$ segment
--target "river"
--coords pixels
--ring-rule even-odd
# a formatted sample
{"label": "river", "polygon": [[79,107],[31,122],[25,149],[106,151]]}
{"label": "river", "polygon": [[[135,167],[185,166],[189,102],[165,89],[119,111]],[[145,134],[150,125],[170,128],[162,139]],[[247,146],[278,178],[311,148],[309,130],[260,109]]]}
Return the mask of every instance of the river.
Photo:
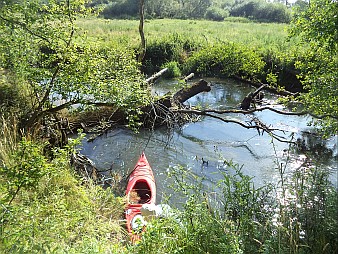
{"label": "river", "polygon": [[[275,182],[280,180],[280,174],[276,164],[288,162],[288,171],[296,170],[303,162],[306,157],[300,152],[290,149],[289,145],[272,139],[267,133],[261,135],[254,129],[246,129],[234,123],[225,123],[217,119],[209,117],[203,117],[199,121],[186,124],[180,128],[169,130],[163,127],[152,131],[141,130],[138,134],[123,128],[113,130],[91,142],[83,141],[81,153],[89,157],[99,169],[106,169],[112,167],[114,171],[126,174],[132,170],[141,152],[144,151],[153,169],[157,183],[159,196],[163,193],[171,191],[167,183],[166,172],[172,167],[180,165],[186,167],[194,174],[201,176],[211,182],[216,182],[221,176],[220,172],[226,168],[225,160],[233,162],[242,166],[242,172],[252,177],[255,185],[259,186],[267,182]],[[277,133],[291,140],[291,136],[304,139],[318,159],[316,159],[320,166],[331,171],[331,180],[336,186],[337,182],[337,167],[338,159],[337,136],[331,138],[327,140],[323,140],[311,134],[311,129],[306,124],[312,119],[308,116],[292,116],[282,115],[269,111],[264,111],[253,114],[269,126],[283,130]],[[188,104],[217,109],[226,109],[236,107],[248,93],[255,89],[247,85],[231,80],[205,79],[212,83],[212,90],[207,93],[202,93],[190,99]],[[161,96],[175,88],[176,81],[157,82],[153,87],[153,92]],[[266,92],[263,104],[283,110],[288,110],[277,103],[277,96]],[[231,118],[244,121],[248,120],[253,116],[233,115],[224,115]]]}

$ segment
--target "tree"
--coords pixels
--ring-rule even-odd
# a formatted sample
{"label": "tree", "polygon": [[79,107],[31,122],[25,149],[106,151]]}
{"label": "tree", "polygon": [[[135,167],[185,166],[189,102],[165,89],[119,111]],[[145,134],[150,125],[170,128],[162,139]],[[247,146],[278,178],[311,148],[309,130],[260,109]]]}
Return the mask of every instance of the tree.
{"label": "tree", "polygon": [[25,124],[28,128],[39,122],[45,116],[50,115],[77,104],[84,107],[100,103],[109,104],[130,111],[145,100],[145,93],[141,87],[143,83],[143,78],[139,70],[139,66],[132,52],[113,44],[109,48],[86,42],[75,24],[76,17],[90,15],[91,9],[85,8],[86,0],[70,0],[52,1],[34,0],[30,1],[20,0],[18,1],[10,1],[0,5],[0,67],[10,71],[26,81],[31,100],[31,106],[24,112]]}
{"label": "tree", "polygon": [[310,6],[305,11],[298,14],[293,21],[290,31],[291,36],[299,36],[302,40],[305,46],[309,46],[308,54],[297,62],[297,67],[301,69],[302,73],[301,75],[304,87],[309,91],[303,94],[300,98],[304,103],[308,110],[321,117],[316,123],[323,127],[327,135],[338,133],[338,125],[337,121],[338,117],[338,68],[337,70],[338,62],[337,48],[338,38],[338,21],[337,17],[338,9],[338,5],[337,1],[331,0],[312,0]]}

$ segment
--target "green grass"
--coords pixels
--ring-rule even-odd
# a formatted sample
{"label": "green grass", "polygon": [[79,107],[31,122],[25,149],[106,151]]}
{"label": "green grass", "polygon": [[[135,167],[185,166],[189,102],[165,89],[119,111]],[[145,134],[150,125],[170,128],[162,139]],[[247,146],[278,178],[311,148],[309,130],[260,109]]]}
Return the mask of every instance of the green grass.
{"label": "green grass", "polygon": [[[149,41],[164,37],[170,34],[179,34],[191,39],[213,43],[223,41],[241,43],[257,48],[262,48],[275,47],[285,50],[293,44],[292,42],[287,42],[286,24],[264,23],[243,23],[227,21],[219,22],[203,20],[156,19],[154,20],[146,20],[144,24],[145,37]],[[100,37],[101,42],[113,42],[124,43],[131,46],[138,45],[140,41],[138,31],[139,20],[108,20],[91,18],[93,19],[81,19],[77,21],[77,25],[85,31],[89,39],[96,40]]]}
{"label": "green grass", "polygon": [[72,151],[67,148],[55,150],[53,159],[47,158],[41,151],[46,147],[28,137],[20,139],[17,134],[16,125],[11,123],[7,119],[1,118],[0,123],[1,130],[0,135],[0,253],[120,253],[123,248],[121,243],[127,239],[126,232],[121,226],[120,220],[123,218],[124,198],[117,197],[109,190],[103,190],[100,186],[96,186],[90,183],[84,184],[69,164],[69,153]]}

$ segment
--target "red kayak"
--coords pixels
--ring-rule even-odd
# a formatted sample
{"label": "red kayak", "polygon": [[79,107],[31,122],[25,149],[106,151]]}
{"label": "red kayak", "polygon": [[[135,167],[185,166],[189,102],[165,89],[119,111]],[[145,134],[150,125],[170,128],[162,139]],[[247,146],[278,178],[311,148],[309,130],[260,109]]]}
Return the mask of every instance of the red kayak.
{"label": "red kayak", "polygon": [[156,187],[153,172],[145,155],[143,151],[140,157],[135,166],[129,177],[126,191],[127,199],[126,215],[127,227],[128,232],[131,236],[132,242],[140,239],[139,235],[144,229],[143,219],[141,213],[141,209],[143,204],[155,204],[156,200]]}

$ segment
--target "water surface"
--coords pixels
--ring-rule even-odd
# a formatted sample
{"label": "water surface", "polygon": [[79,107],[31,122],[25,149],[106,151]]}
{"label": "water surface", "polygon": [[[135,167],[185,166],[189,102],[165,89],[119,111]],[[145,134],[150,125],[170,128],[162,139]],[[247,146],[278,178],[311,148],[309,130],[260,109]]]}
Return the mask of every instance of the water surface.
{"label": "water surface", "polygon": [[[227,170],[225,160],[233,162],[242,166],[242,171],[253,178],[254,183],[259,186],[267,182],[276,182],[281,179],[277,165],[288,162],[288,170],[296,170],[304,161],[305,157],[302,153],[290,150],[288,144],[274,140],[267,134],[259,135],[256,129],[246,129],[234,123],[225,123],[217,119],[209,117],[202,117],[199,122],[188,123],[180,128],[169,130],[164,127],[151,131],[142,130],[136,134],[124,128],[113,130],[106,135],[89,142],[83,141],[82,153],[92,159],[99,169],[106,169],[111,167],[116,171],[126,174],[132,170],[140,154],[144,150],[153,169],[158,187],[159,196],[164,192],[171,192],[167,182],[166,173],[172,167],[180,165],[186,167],[194,174],[205,177],[209,182],[217,182],[221,177],[220,171]],[[283,130],[277,133],[287,139],[300,138],[310,139],[318,145],[314,148],[323,160],[319,160],[320,166],[332,170],[332,181],[337,184],[337,136],[325,141],[305,135],[311,131],[307,125],[310,120],[309,116],[292,116],[280,115],[271,111],[263,111],[248,116],[228,114],[221,117],[245,121],[249,121],[252,117],[256,117],[269,126]],[[224,109],[236,107],[248,93],[255,89],[247,85],[229,80],[220,80],[206,79],[212,83],[212,90],[207,93],[202,93],[190,99],[187,103],[205,108]],[[176,82],[168,81],[153,85],[154,93],[162,95],[174,89]],[[287,110],[276,102],[277,96],[266,93],[263,103],[282,110]]]}

